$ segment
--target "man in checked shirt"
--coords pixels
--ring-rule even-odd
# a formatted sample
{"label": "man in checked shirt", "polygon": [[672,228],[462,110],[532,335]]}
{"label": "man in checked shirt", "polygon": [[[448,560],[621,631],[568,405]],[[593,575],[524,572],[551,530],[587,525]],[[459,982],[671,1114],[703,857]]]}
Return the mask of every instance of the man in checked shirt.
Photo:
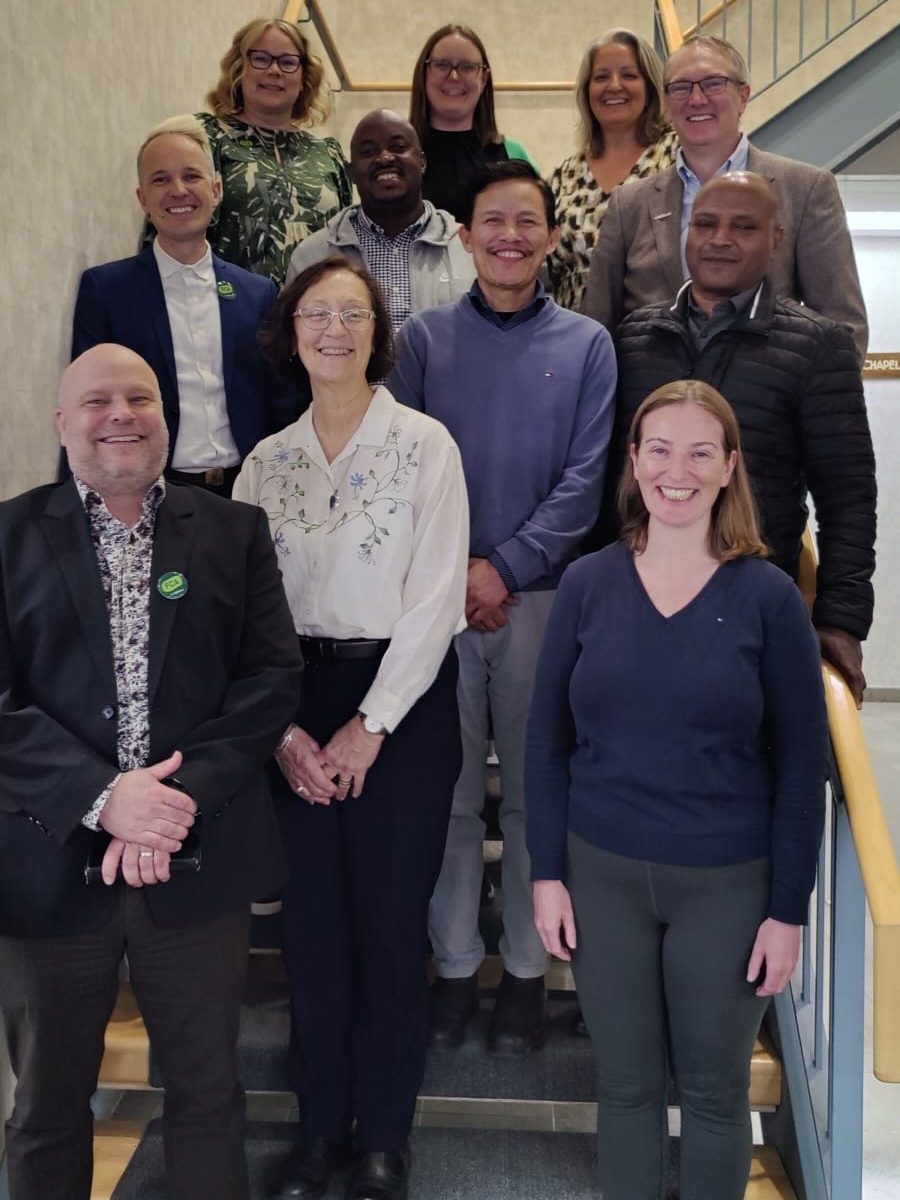
{"label": "man in checked shirt", "polygon": [[[18,1088],[7,1130],[7,1161],[12,1200],[88,1200],[92,1186],[91,1104],[124,952],[166,1092],[163,1121],[169,1193],[176,1200],[247,1200],[249,1193],[243,1143],[244,1101],[236,1070],[235,1049],[248,942],[250,900],[283,882],[283,861],[263,769],[296,707],[301,662],[265,519],[260,510],[162,479],[168,440],[156,378],[143,359],[124,347],[104,343],[84,353],[63,373],[55,419],[74,474],[68,482],[34,489],[0,505],[0,1007]],[[177,855],[190,830],[199,835],[200,869],[177,870]],[[102,882],[86,883],[86,863],[102,860]]]}

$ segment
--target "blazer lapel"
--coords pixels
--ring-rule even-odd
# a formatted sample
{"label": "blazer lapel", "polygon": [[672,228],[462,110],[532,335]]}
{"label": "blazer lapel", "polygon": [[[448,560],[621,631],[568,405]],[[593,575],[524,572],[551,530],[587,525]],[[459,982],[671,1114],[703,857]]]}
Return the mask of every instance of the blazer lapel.
{"label": "blazer lapel", "polygon": [[[162,283],[151,245],[145,249],[138,258],[141,268],[140,274],[147,312],[159,345],[162,361],[169,376],[168,389],[172,395],[177,395],[177,376],[171,331]],[[164,381],[160,381],[163,392],[167,390],[163,385]]]}
{"label": "blazer lapel", "polygon": [[148,694],[151,705],[161,676],[180,600],[167,598],[160,592],[158,584],[161,578],[172,573],[181,573],[190,588],[190,566],[194,537],[194,510],[188,489],[169,486],[165,498],[157,512],[150,581],[150,642],[148,676]]}
{"label": "blazer lapel", "polygon": [[108,694],[115,696],[116,688],[109,618],[88,521],[74,483],[71,479],[52,493],[44,512],[41,525],[63,577],[81,626],[84,638]]}
{"label": "blazer lapel", "polygon": [[681,263],[681,218],[683,185],[675,167],[671,167],[659,176],[648,202],[650,221],[656,248],[657,259],[665,274],[669,293],[674,296],[684,281]]}
{"label": "blazer lapel", "polygon": [[220,283],[232,289],[230,293],[219,290],[218,294],[221,332],[223,375],[226,397],[231,390],[232,370],[238,311],[243,299],[238,293],[238,286],[235,282],[234,273],[226,262],[213,254],[213,262],[217,288]]}

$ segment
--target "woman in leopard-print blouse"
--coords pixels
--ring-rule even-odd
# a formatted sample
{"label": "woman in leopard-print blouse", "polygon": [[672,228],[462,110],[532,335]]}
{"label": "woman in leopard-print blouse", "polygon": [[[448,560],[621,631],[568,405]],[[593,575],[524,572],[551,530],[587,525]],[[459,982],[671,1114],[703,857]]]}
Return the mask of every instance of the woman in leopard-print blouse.
{"label": "woman in leopard-print blouse", "polygon": [[662,119],[662,64],[650,45],[632,32],[616,28],[591,43],[583,58],[574,88],[579,111],[578,132],[579,152],[563,161],[550,177],[560,233],[559,244],[547,261],[553,294],[558,304],[577,311],[585,285],[591,256],[612,190],[620,184],[655,174],[673,164],[679,140]]}

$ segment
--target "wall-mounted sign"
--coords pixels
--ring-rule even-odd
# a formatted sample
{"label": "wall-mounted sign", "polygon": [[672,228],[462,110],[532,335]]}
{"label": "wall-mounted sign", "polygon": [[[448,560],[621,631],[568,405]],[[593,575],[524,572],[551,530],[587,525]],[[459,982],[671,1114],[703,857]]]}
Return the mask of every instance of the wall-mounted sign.
{"label": "wall-mounted sign", "polygon": [[900,378],[900,352],[883,352],[866,356],[862,374],[864,378],[875,379],[887,379]]}

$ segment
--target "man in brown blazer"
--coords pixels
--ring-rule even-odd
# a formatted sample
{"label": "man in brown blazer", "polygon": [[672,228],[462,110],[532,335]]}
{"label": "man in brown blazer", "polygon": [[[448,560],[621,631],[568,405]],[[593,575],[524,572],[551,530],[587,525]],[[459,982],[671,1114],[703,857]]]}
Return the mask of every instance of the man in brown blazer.
{"label": "man in brown blazer", "polygon": [[613,192],[594,253],[581,310],[614,331],[624,315],[635,309],[671,298],[688,277],[684,249],[693,201],[701,186],[718,174],[746,169],[768,180],[776,192],[784,235],[769,272],[777,295],[800,301],[850,330],[861,362],[865,354],[868,332],[865,310],[844,210],[833,175],[817,167],[756,149],[740,131],[740,119],[751,94],[747,68],[740,54],[729,43],[713,37],[699,36],[687,40],[667,61],[665,71],[666,115],[682,142],[676,164],[660,174]]}

